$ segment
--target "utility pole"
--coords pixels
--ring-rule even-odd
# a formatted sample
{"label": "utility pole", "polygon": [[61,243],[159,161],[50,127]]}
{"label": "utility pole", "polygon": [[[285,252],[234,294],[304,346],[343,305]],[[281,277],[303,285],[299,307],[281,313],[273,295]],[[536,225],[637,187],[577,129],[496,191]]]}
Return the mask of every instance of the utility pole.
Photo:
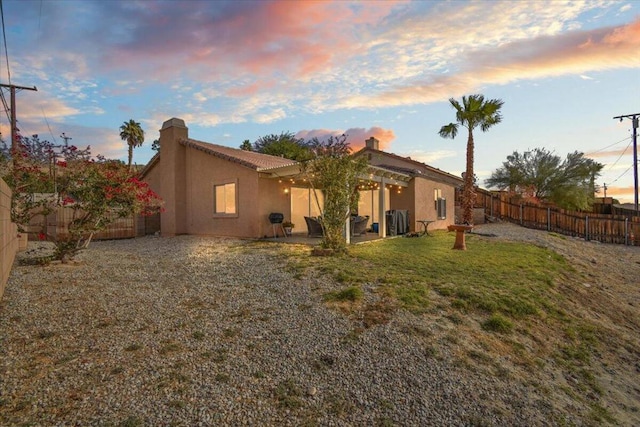
{"label": "utility pole", "polygon": [[639,126],[639,119],[640,113],[632,114],[617,116],[613,119],[618,119],[622,122],[624,118],[629,118],[632,120],[633,138],[633,157],[634,179],[634,209],[637,215],[639,214],[638,187],[638,164],[637,141],[637,130]]}
{"label": "utility pole", "polygon": [[606,198],[606,193],[608,188],[606,184],[607,183],[603,183],[604,194],[604,198]]}
{"label": "utility pole", "polygon": [[67,135],[63,132],[60,137],[64,140],[64,145],[65,147],[68,146],[68,141],[72,139],[71,137],[65,136]]}
{"label": "utility pole", "polygon": [[8,84],[0,84],[0,87],[6,87],[10,89],[10,100],[11,122],[11,147],[12,153],[17,147],[17,140],[18,134],[16,112],[16,98],[15,100],[16,89],[21,90],[28,90],[37,91],[37,88],[35,86],[31,87],[27,87]]}

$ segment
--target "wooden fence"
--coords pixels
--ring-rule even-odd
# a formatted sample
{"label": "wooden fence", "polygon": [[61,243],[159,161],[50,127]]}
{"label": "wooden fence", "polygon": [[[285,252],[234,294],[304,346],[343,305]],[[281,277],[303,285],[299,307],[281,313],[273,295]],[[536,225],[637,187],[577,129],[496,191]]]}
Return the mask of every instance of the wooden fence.
{"label": "wooden fence", "polygon": [[640,216],[624,215],[612,215],[570,211],[551,207],[540,206],[507,199],[503,197],[488,195],[483,195],[477,199],[477,206],[484,208],[486,216],[513,222],[529,228],[539,229],[582,238],[588,241],[597,241],[605,243],[611,243],[640,246]]}
{"label": "wooden fence", "polygon": [[[94,234],[93,240],[123,239],[128,238],[139,237],[155,233],[160,230],[160,214],[149,216],[132,216],[119,218],[114,214],[114,220],[103,230]],[[71,221],[73,213],[73,209],[63,208],[59,208],[57,212],[51,214],[44,219],[40,216],[33,219],[29,227],[30,240],[38,240],[38,234],[43,231],[43,226],[46,226],[47,234],[53,236],[60,236],[68,233],[67,224]]]}

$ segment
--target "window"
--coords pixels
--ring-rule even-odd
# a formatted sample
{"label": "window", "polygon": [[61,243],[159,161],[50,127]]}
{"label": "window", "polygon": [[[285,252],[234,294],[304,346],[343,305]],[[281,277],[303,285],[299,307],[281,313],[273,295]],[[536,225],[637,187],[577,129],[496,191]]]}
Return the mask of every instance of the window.
{"label": "window", "polygon": [[437,215],[438,219],[446,219],[446,199],[444,198],[440,198],[436,201],[436,205]]}
{"label": "window", "polygon": [[236,204],[236,183],[227,183],[219,185],[214,185],[214,214],[219,215],[234,215],[237,213]]}
{"label": "window", "polygon": [[437,219],[446,219],[446,199],[442,197],[442,189],[434,189],[434,201],[435,209],[437,212]]}

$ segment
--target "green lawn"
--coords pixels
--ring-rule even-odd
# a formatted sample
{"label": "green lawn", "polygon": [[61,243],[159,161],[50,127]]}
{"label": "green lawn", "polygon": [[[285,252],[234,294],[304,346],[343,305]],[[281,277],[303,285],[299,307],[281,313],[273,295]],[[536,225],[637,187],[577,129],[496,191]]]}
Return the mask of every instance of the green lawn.
{"label": "green lawn", "polygon": [[480,239],[472,235],[467,236],[467,251],[452,250],[454,237],[452,233],[436,232],[433,237],[389,239],[351,247],[348,256],[336,257],[314,257],[314,267],[348,286],[368,284],[377,285],[381,292],[393,297],[404,307],[415,312],[421,312],[429,308],[431,292],[435,292],[441,296],[449,298],[452,305],[462,310],[477,310],[491,314],[499,314],[516,319],[531,315],[558,314],[557,295],[552,291],[554,283],[572,269],[562,257],[551,251],[531,245]]}

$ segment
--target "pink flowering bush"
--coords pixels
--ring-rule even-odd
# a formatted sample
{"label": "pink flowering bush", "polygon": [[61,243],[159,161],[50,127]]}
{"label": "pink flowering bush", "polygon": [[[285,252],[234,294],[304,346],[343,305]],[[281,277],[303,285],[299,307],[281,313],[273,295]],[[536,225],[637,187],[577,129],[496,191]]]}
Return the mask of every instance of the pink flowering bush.
{"label": "pink flowering bush", "polygon": [[159,196],[149,188],[148,184],[142,181],[120,161],[106,159],[100,156],[91,160],[89,150],[79,150],[75,147],[69,146],[59,154],[63,158],[57,161],[47,161],[46,150],[28,150],[29,144],[21,144],[11,158],[5,158],[4,178],[13,191],[12,208],[12,220],[18,224],[21,231],[38,215],[46,216],[63,208],[72,210],[72,215],[64,215],[66,224],[57,224],[67,232],[50,235],[44,229],[38,236],[54,242],[56,246],[54,257],[65,262],[71,259],[80,251],[88,246],[94,234],[103,229],[116,220],[138,214],[148,215],[158,212],[161,208],[162,202]]}

